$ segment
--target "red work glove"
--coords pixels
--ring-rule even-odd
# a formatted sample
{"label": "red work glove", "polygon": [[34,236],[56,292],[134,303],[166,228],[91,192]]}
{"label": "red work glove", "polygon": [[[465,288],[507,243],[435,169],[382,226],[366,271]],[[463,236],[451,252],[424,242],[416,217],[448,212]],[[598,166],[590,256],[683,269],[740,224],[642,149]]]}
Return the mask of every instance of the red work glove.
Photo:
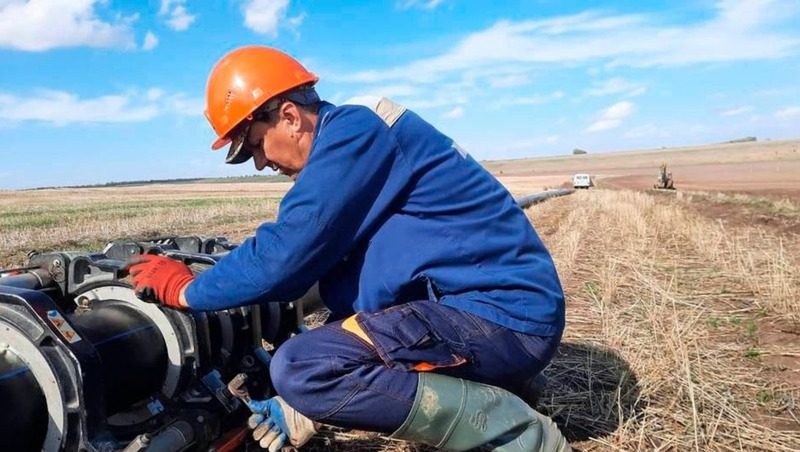
{"label": "red work glove", "polygon": [[135,294],[144,301],[155,301],[172,308],[181,309],[188,307],[180,302],[181,292],[196,278],[188,266],[177,260],[158,255],[141,255],[133,258],[129,263],[128,267]]}

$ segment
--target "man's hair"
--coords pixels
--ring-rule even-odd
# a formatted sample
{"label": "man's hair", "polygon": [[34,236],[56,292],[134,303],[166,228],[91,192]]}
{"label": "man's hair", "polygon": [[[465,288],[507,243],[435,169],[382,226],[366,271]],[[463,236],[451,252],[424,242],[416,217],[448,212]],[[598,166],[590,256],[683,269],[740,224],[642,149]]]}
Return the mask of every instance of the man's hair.
{"label": "man's hair", "polygon": [[312,84],[308,84],[296,88],[276,96],[279,101],[278,106],[270,111],[263,111],[272,102],[272,98],[256,111],[254,115],[257,119],[271,123],[277,119],[274,114],[284,102],[289,101],[293,103],[306,112],[316,114],[318,112],[322,102]]}

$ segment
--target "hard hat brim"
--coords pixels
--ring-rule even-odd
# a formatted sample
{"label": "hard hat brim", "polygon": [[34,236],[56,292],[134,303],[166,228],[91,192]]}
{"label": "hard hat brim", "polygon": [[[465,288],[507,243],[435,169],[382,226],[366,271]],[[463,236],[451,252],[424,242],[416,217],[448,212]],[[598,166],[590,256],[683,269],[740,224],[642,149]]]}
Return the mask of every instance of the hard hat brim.
{"label": "hard hat brim", "polygon": [[225,162],[227,164],[238,164],[243,163],[249,160],[252,156],[252,152],[241,145],[236,146],[232,143],[227,154]]}
{"label": "hard hat brim", "polygon": [[211,147],[212,150],[216,151],[228,144],[231,143],[231,139],[227,137],[221,137],[214,142]]}
{"label": "hard hat brim", "polygon": [[215,141],[212,145],[212,150],[215,151],[219,150],[230,143],[225,161],[226,164],[238,164],[246,162],[252,157],[252,153],[243,146],[242,143],[236,143],[229,138],[224,137]]}

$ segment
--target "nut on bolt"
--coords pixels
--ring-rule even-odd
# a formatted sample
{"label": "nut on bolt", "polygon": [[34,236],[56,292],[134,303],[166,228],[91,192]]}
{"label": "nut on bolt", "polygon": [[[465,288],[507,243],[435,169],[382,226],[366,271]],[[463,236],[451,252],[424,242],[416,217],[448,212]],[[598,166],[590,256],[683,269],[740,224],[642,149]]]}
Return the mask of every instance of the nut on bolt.
{"label": "nut on bolt", "polygon": [[230,393],[234,396],[238,398],[246,404],[250,404],[249,403],[251,399],[246,384],[248,378],[246,373],[239,373],[228,383],[227,388]]}
{"label": "nut on bolt", "polygon": [[79,312],[87,312],[92,310],[92,300],[85,296],[82,296],[77,299],[78,307]]}

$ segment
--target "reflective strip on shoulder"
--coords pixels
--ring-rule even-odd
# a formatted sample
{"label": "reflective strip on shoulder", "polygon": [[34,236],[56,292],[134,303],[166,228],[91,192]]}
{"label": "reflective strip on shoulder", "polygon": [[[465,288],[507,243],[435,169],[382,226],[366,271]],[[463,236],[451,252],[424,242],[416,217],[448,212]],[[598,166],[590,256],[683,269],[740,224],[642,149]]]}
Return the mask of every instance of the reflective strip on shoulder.
{"label": "reflective strip on shoulder", "polygon": [[374,343],[372,341],[358,323],[356,319],[357,314],[356,314],[349,317],[343,321],[341,325],[343,329],[357,336],[363,340],[371,346],[374,347]]}
{"label": "reflective strip on shoulder", "polygon": [[344,104],[355,105],[361,105],[370,109],[374,112],[391,128],[403,114],[407,109],[403,106],[396,103],[385,97],[365,96],[359,96],[345,101]]}
{"label": "reflective strip on shoulder", "polygon": [[375,111],[386,123],[389,127],[393,127],[393,126],[406,110],[406,108],[386,98],[381,98],[376,106]]}

